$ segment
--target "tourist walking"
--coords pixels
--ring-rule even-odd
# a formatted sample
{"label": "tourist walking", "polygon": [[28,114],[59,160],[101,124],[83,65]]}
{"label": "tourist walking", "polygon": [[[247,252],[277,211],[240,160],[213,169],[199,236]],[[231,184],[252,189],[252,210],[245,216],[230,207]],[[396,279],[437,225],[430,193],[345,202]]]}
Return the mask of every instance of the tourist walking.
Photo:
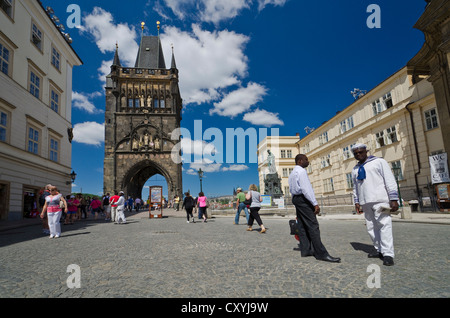
{"label": "tourist walking", "polygon": [[198,214],[198,218],[200,219],[203,218],[203,222],[206,223],[207,221],[207,211],[206,213],[207,205],[207,198],[204,194],[203,192],[199,192],[197,199]]}
{"label": "tourist walking", "polygon": [[[46,197],[50,195],[50,189],[52,186],[51,184],[47,184],[44,188],[43,192],[42,193],[39,198],[39,202],[41,210],[44,206],[46,201]],[[50,232],[48,225],[47,213],[45,210],[44,215],[44,217],[42,217],[43,233],[48,235]]]}
{"label": "tourist walking", "polygon": [[392,230],[392,221],[390,213],[397,211],[399,207],[398,200],[399,199],[396,180],[387,162],[382,158],[367,155],[367,146],[364,144],[356,144],[351,148],[355,158],[358,162],[352,171],[353,187],[353,193],[356,210],[358,214],[364,213],[367,230],[376,252],[367,254],[369,258],[383,258],[383,265],[390,266],[394,265],[394,248]]}
{"label": "tourist walking", "polygon": [[121,219],[123,224],[127,223],[126,220],[124,212],[125,208],[125,202],[124,193],[125,192],[121,191],[119,193],[119,199],[117,202],[117,212],[115,224],[119,224]]}
{"label": "tourist walking", "polygon": [[47,214],[48,223],[50,234],[49,238],[56,238],[60,237],[61,233],[61,229],[60,220],[63,208],[67,212],[68,210],[67,203],[62,194],[58,192],[56,186],[50,186],[50,194],[45,199],[45,203],[40,216],[44,218],[45,211]]}
{"label": "tourist walking", "polygon": [[253,231],[252,227],[255,219],[261,228],[260,233],[264,233],[266,232],[266,228],[264,226],[259,214],[259,211],[261,207],[262,198],[255,184],[251,184],[249,188],[249,190],[246,195],[246,199],[249,200],[251,199],[250,210],[250,212],[248,220],[248,226],[247,231]]}
{"label": "tourist walking", "polygon": [[106,193],[106,194],[102,199],[102,208],[106,215],[105,216],[105,220],[110,220],[111,207],[110,204],[109,199],[110,201],[110,193]]}
{"label": "tourist walking", "polygon": [[117,190],[114,190],[114,195],[110,197],[111,214],[110,218],[111,222],[115,222],[117,217],[117,215],[118,201],[120,197],[118,194]]}
{"label": "tourist walking", "polygon": [[302,257],[310,256],[314,256],[319,260],[331,262],[340,262],[340,258],[331,257],[322,242],[320,236],[319,224],[316,215],[320,213],[320,208],[316,199],[312,186],[310,182],[305,168],[309,165],[308,157],[303,154],[298,154],[295,158],[295,167],[291,173],[288,180],[289,184],[289,189],[292,195],[292,201],[296,209],[297,219],[297,223],[300,233],[300,249]]}
{"label": "tourist walking", "polygon": [[64,225],[73,224],[76,217],[76,215],[78,208],[79,202],[75,197],[74,195],[67,196],[68,198],[67,202],[68,206],[68,211],[66,216]]}
{"label": "tourist walking", "polygon": [[237,207],[237,212],[236,212],[234,224],[238,225],[239,223],[239,219],[241,211],[244,210],[245,212],[247,223],[248,225],[249,217],[249,213],[246,204],[244,204],[244,202],[246,199],[246,194],[241,190],[243,189],[239,187],[236,191],[237,191],[237,199],[236,203]]}
{"label": "tourist walking", "polygon": [[192,212],[195,205],[195,201],[193,197],[191,196],[189,192],[185,192],[185,197],[182,204],[182,209],[184,208],[186,209],[187,223],[189,223],[189,217],[192,217],[192,223],[195,223],[194,217]]}
{"label": "tourist walking", "polygon": [[94,216],[94,220],[97,220],[98,218],[98,214],[101,213],[101,201],[97,198],[99,197],[93,197],[93,198],[90,204],[91,209],[92,213]]}

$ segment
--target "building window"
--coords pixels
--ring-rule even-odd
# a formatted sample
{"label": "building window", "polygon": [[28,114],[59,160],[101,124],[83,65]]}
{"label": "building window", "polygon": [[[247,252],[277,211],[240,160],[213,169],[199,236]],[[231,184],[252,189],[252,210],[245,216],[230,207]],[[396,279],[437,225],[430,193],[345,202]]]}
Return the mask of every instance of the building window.
{"label": "building window", "polygon": [[426,128],[428,130],[439,127],[437,118],[436,107],[425,112]]}
{"label": "building window", "polygon": [[1,43],[0,44],[0,70],[5,74],[9,76],[10,74],[10,60],[11,62],[10,50],[5,46]]}
{"label": "building window", "polygon": [[393,161],[395,162],[391,162],[392,171],[397,180],[403,180],[403,177],[401,165],[400,161]]}
{"label": "building window", "polygon": [[289,150],[286,151],[287,157],[288,158],[292,158],[292,150],[287,149]]}
{"label": "building window", "polygon": [[331,165],[330,160],[330,154],[326,155],[328,156],[321,157],[321,168],[323,168],[327,167]]}
{"label": "building window", "polygon": [[284,196],[286,197],[290,197],[291,195],[289,188],[289,186],[285,186],[284,189]]}
{"label": "building window", "polygon": [[386,145],[388,145],[398,141],[395,125],[380,132],[376,133],[376,148],[380,148]]}
{"label": "building window", "polygon": [[384,146],[385,145],[384,136],[384,131],[383,131],[376,133],[376,148],[379,148]]}
{"label": "building window", "polygon": [[32,23],[32,29],[31,40],[34,45],[42,52],[43,48],[42,47],[42,32],[33,21]]}
{"label": "building window", "polygon": [[352,173],[347,173],[346,175],[346,179],[347,189],[353,188],[353,182]]}
{"label": "building window", "polygon": [[39,99],[40,99],[40,91],[42,79],[32,70],[30,70],[29,85],[29,92],[34,96]]}
{"label": "building window", "polygon": [[380,101],[380,99],[375,100],[372,104],[372,107],[374,116],[393,106],[393,103],[391,93],[389,92],[382,97],[382,101]]}
{"label": "building window", "polygon": [[304,145],[303,148],[303,152],[304,154],[309,152],[310,151],[310,147],[309,143],[308,143]]}
{"label": "building window", "polygon": [[29,127],[28,130],[28,143],[27,148],[28,152],[35,153],[33,154],[38,154],[39,150],[39,131],[33,128],[34,127]]}
{"label": "building window", "polygon": [[0,141],[5,142],[7,141],[8,123],[8,114],[0,110]]}
{"label": "building window", "polygon": [[128,107],[131,108],[139,108],[140,106],[140,102],[139,98],[129,98],[128,101]]}
{"label": "building window", "polygon": [[53,89],[51,89],[51,99],[50,103],[51,109],[57,113],[59,112],[59,105],[60,97],[58,93]]}
{"label": "building window", "polygon": [[391,127],[386,129],[386,144],[391,144],[398,141],[396,131],[395,125]]}
{"label": "building window", "polygon": [[160,106],[161,108],[165,108],[165,100],[164,99],[160,99]]}
{"label": "building window", "polygon": [[324,180],[323,179],[324,191],[325,192],[333,192],[334,190],[333,178],[329,178]]}
{"label": "building window", "polygon": [[383,102],[386,108],[387,109],[391,108],[393,105],[391,93],[390,92],[386,94],[383,97]]}
{"label": "building window", "polygon": [[319,145],[323,145],[324,143],[328,142],[328,134],[329,133],[325,132],[319,136]]}
{"label": "building window", "polygon": [[343,159],[345,160],[351,158],[352,156],[351,148],[352,148],[354,144],[348,146],[343,148]]}
{"label": "building window", "polygon": [[155,97],[154,100],[154,108],[159,108],[159,99]]}
{"label": "building window", "polygon": [[286,150],[281,150],[280,153],[281,151],[281,156],[279,157],[283,158],[286,158]]}
{"label": "building window", "polygon": [[52,45],[52,51],[51,64],[58,70],[60,70],[60,53]]}
{"label": "building window", "polygon": [[55,139],[51,138],[50,141],[50,152],[49,156],[50,160],[57,162],[58,162],[59,146],[59,141]]}
{"label": "building window", "polygon": [[353,116],[351,116],[340,122],[340,125],[341,133],[345,133],[348,130],[352,129],[354,126]]}
{"label": "building window", "polygon": [[0,8],[11,18],[12,18],[13,8],[13,0],[0,0]]}
{"label": "building window", "polygon": [[287,168],[283,168],[282,171],[283,178],[284,177],[288,177],[288,169]]}

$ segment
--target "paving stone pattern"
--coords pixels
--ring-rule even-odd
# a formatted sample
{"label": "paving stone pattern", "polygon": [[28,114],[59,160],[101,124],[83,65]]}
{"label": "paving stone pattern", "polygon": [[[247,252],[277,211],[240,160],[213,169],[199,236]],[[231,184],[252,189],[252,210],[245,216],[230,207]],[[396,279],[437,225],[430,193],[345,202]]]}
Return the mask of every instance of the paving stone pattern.
{"label": "paving stone pattern", "polygon": [[[234,217],[219,217],[211,219],[206,223],[187,224],[183,217],[155,219],[131,217],[128,224],[115,225],[104,221],[80,221],[74,225],[63,226],[62,237],[50,240],[37,225],[0,232],[0,297],[16,297],[107,298],[111,297],[200,298],[241,298],[270,297],[274,298],[369,297],[403,297],[450,298],[449,251],[449,233],[447,225],[394,223],[395,266],[385,267],[380,259],[368,259],[367,254],[372,247],[363,221],[320,220],[320,228],[324,244],[331,255],[341,257],[343,262],[337,264],[318,261],[311,257],[301,258],[297,242],[289,233],[288,218],[276,217],[264,217],[263,221],[268,230],[262,235],[256,225],[253,232],[247,232],[245,224],[233,225]],[[66,267],[74,263],[80,267],[80,288],[69,288],[67,282],[70,274]],[[380,288],[369,288],[367,280],[375,272],[367,268],[372,264],[378,265]]]}

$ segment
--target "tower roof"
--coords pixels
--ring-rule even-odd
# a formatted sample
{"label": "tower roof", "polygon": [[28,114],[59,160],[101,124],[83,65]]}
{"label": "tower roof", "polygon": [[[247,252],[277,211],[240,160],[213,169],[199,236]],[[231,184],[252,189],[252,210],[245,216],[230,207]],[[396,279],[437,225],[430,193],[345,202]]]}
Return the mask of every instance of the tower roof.
{"label": "tower roof", "polygon": [[135,65],[135,67],[139,68],[156,69],[166,69],[164,57],[160,40],[158,36],[142,36]]}
{"label": "tower roof", "polygon": [[116,47],[114,59],[113,61],[113,65],[120,66],[121,66],[121,65],[118,53],[118,45],[116,42]]}

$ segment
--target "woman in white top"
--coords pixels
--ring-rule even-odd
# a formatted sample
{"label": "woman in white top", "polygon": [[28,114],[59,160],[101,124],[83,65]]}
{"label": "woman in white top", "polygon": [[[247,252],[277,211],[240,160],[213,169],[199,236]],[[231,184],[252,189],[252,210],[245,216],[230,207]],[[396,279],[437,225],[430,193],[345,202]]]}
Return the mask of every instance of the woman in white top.
{"label": "woman in white top", "polygon": [[50,189],[50,194],[44,199],[46,200],[41,213],[41,218],[45,217],[44,216],[46,210],[50,234],[49,238],[57,238],[60,236],[61,232],[60,218],[62,213],[62,207],[64,207],[66,214],[68,210],[67,203],[62,194],[58,192],[56,187],[52,186]]}
{"label": "woman in white top", "polygon": [[252,226],[255,219],[261,228],[260,233],[264,233],[266,232],[266,228],[265,228],[258,212],[260,210],[261,206],[262,198],[260,194],[257,190],[257,186],[255,184],[251,184],[249,188],[249,192],[245,195],[247,200],[251,199],[252,201],[249,208],[250,212],[248,222],[248,226],[247,231],[252,231]]}

